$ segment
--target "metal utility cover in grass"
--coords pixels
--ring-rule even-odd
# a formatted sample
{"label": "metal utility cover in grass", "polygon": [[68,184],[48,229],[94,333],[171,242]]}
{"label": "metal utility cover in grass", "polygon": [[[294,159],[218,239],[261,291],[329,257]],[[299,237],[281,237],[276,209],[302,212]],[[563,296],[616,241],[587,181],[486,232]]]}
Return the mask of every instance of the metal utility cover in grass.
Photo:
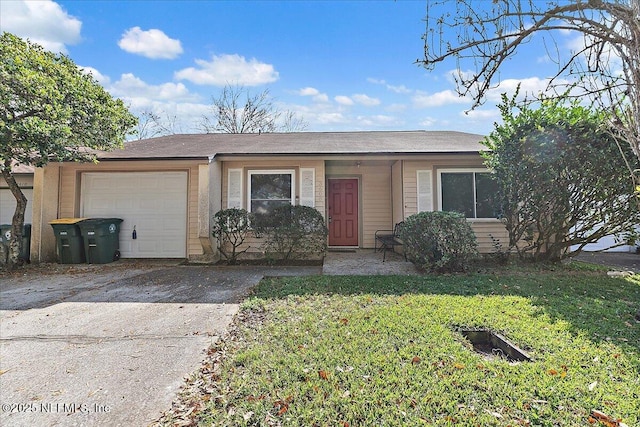
{"label": "metal utility cover in grass", "polygon": [[519,348],[503,336],[488,329],[459,329],[459,331],[472,345],[474,350],[478,353],[489,359],[493,359],[499,357],[505,358],[510,362],[532,361],[530,356],[523,350]]}

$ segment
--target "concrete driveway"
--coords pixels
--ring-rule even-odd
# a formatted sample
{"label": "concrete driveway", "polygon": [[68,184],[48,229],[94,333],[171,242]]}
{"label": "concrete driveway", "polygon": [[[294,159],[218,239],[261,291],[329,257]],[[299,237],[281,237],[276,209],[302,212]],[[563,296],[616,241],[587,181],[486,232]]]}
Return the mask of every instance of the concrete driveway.
{"label": "concrete driveway", "polygon": [[320,267],[277,269],[258,267],[219,268],[207,266],[182,266],[163,263],[149,264],[122,261],[106,265],[55,266],[30,268],[24,273],[0,276],[0,425],[23,426],[79,426],[83,425],[144,426],[158,418],[170,405],[186,376],[198,369],[207,349],[226,329],[238,309],[238,302],[265,275],[321,274]]}

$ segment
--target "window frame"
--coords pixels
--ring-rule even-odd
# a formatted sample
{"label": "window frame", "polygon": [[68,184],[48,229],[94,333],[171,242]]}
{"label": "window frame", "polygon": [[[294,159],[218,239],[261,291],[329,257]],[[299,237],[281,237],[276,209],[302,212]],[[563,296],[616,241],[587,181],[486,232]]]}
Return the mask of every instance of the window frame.
{"label": "window frame", "polygon": [[477,202],[476,179],[475,174],[481,173],[483,174],[492,173],[489,169],[483,168],[446,168],[442,169],[438,169],[437,172],[438,208],[439,211],[443,211],[442,176],[443,173],[473,173],[472,185],[473,183],[472,193],[474,198],[473,205],[474,217],[466,218],[469,221],[499,221],[499,219],[494,217],[477,217]]}
{"label": "window frame", "polygon": [[[295,206],[296,194],[296,169],[252,169],[247,171],[247,211],[252,213],[251,183],[251,179],[253,175],[280,175],[289,174],[291,177],[291,197],[290,202],[292,206]],[[280,199],[273,199],[276,200],[282,200]]]}

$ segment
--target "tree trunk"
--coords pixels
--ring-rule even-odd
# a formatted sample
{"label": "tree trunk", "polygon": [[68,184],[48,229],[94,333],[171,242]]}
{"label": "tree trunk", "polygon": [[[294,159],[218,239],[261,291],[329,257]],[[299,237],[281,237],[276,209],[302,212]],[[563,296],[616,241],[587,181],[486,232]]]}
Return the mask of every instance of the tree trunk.
{"label": "tree trunk", "polygon": [[[2,174],[17,202],[16,209],[13,216],[10,237],[7,246],[8,251],[7,258],[7,266],[10,271],[24,262],[20,256],[22,249],[23,232],[24,222],[24,216],[27,204],[27,200],[16,181],[11,171],[11,161],[7,159],[2,170]],[[6,242],[6,234],[3,238]]]}

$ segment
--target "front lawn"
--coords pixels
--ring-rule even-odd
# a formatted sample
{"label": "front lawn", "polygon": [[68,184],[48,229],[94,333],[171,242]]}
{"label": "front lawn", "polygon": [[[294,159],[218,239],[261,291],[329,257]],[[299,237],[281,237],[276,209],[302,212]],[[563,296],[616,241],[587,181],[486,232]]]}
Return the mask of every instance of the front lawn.
{"label": "front lawn", "polygon": [[[400,276],[279,278],[262,280],[253,297],[246,301],[232,336],[209,353],[225,353],[218,366],[205,368],[193,381],[210,382],[201,397],[197,419],[204,425],[370,426],[466,425],[471,426],[561,426],[616,425],[619,420],[629,426],[640,425],[640,325],[633,316],[640,307],[640,275],[625,279],[607,277],[601,272],[560,269],[556,271],[515,271],[490,274],[412,277]],[[502,334],[531,355],[533,361],[513,363],[501,358],[488,359],[475,351],[456,329],[460,327],[489,328]]]}

